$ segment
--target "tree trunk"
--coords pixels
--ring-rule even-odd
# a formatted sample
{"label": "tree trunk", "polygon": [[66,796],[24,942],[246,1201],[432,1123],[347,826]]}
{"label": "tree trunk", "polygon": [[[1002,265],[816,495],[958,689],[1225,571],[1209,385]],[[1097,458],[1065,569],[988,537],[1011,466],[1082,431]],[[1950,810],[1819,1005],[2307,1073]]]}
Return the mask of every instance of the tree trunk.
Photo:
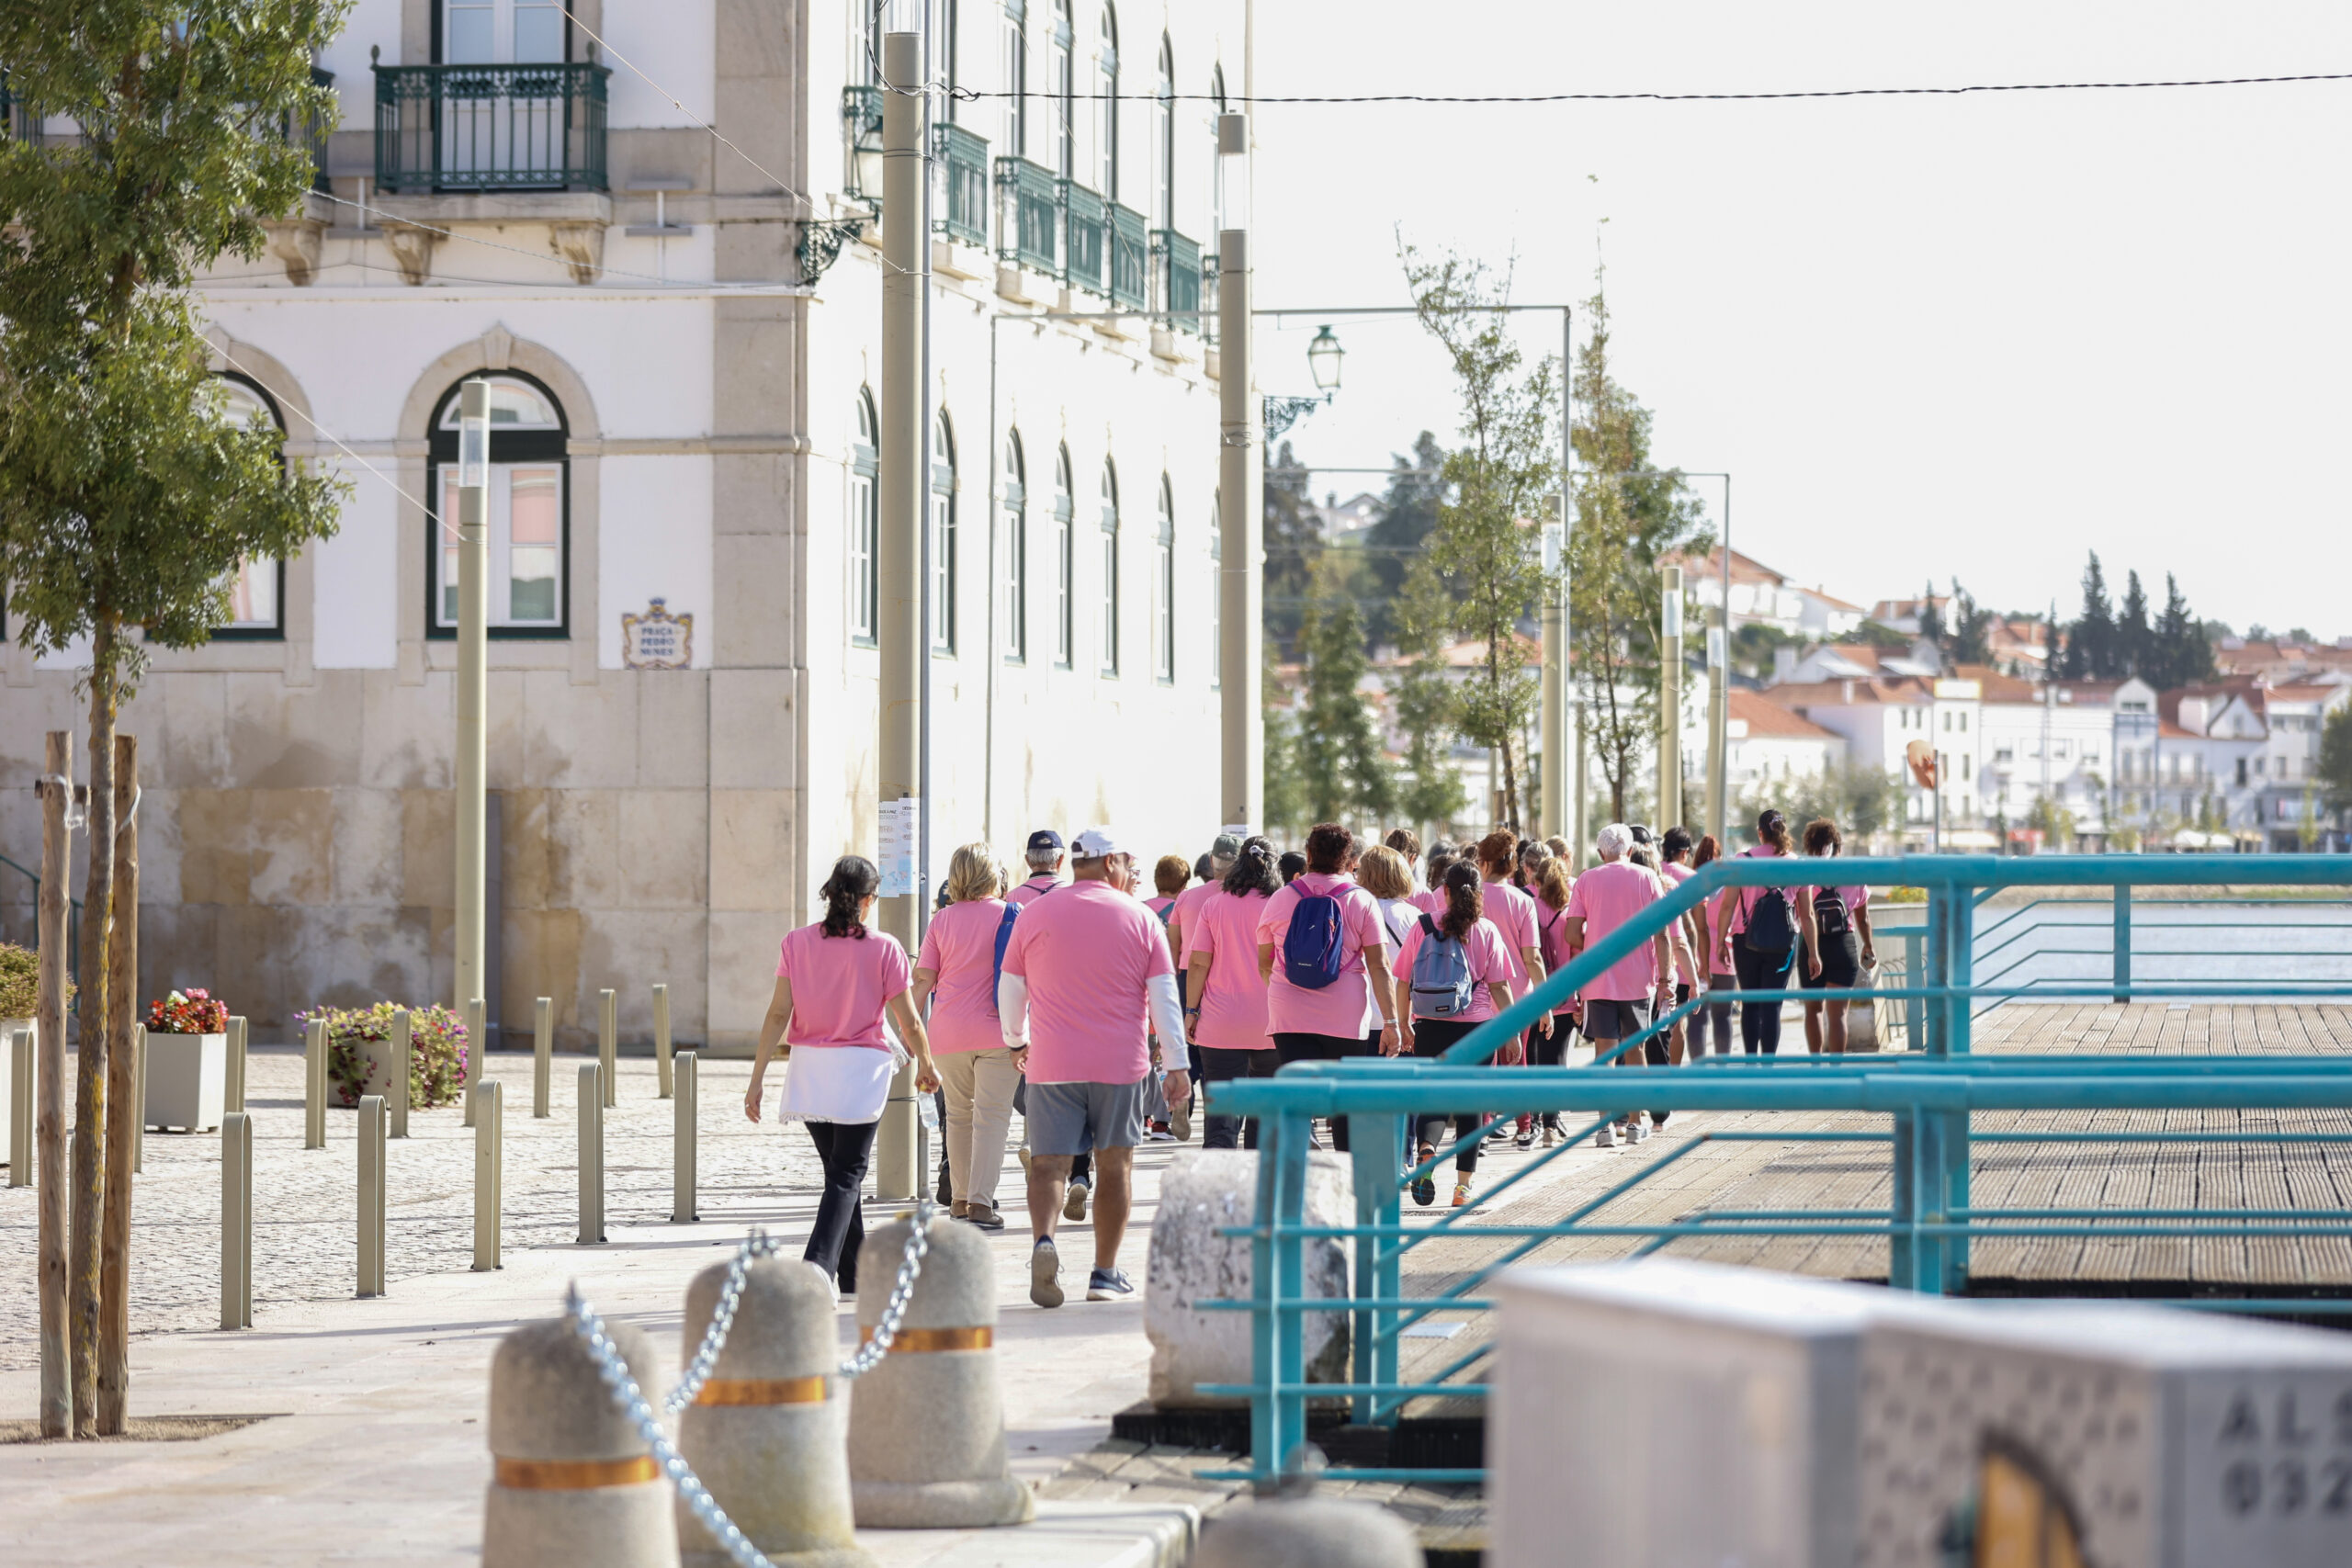
{"label": "tree trunk", "polygon": [[38,916],[38,1133],[39,1153],[38,1232],[40,1366],[40,1429],[45,1438],[73,1436],[68,1323],[68,1179],[64,1099],[70,857],[70,832],[66,825],[73,795],[71,738],[68,731],[52,731],[47,736],[45,773],[49,781],[42,784],[43,848]]}
{"label": "tree trunk", "polygon": [[114,854],[113,757],[117,626],[111,615],[102,613],[94,636],[90,704],[89,851],[82,925],[75,1129],[73,1155],[71,1253],[69,1277],[74,1423],[77,1436],[95,1436],[100,1283],[100,1234],[105,1199],[102,1163],[105,1137],[107,1075],[107,968]]}
{"label": "tree trunk", "polygon": [[1521,822],[1514,750],[1510,738],[1507,733],[1499,749],[1504,773],[1504,787],[1506,820],[1503,824],[1516,835]]}
{"label": "tree trunk", "polygon": [[128,1264],[131,1224],[133,1142],[143,1109],[136,1095],[133,1036],[138,989],[138,920],[139,867],[136,812],[139,794],[136,736],[117,735],[114,743],[115,854],[111,889],[116,918],[108,953],[108,1001],[107,1023],[108,1114],[105,1152],[106,1203],[101,1235],[96,1425],[100,1436],[117,1436],[126,1428],[128,1385]]}

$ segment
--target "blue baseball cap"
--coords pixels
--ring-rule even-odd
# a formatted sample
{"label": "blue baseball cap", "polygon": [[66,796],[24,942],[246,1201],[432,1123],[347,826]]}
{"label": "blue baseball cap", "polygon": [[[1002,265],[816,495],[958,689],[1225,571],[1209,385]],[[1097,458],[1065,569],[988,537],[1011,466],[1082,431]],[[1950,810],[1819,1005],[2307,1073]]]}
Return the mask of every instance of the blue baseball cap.
{"label": "blue baseball cap", "polygon": [[1026,852],[1033,855],[1047,852],[1060,852],[1065,848],[1064,840],[1057,831],[1048,829],[1043,829],[1033,832],[1027,840]]}

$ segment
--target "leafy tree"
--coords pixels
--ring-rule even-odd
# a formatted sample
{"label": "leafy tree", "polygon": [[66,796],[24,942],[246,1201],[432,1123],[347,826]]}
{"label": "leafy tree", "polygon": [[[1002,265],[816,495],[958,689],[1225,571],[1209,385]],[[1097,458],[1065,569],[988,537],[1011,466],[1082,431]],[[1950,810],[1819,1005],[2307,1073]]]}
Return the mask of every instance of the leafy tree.
{"label": "leafy tree", "polygon": [[1297,465],[1290,442],[1283,441],[1265,475],[1263,524],[1263,602],[1267,644],[1286,659],[1295,658],[1305,607],[1324,547],[1319,518],[1308,490],[1309,472]]}
{"label": "leafy tree", "polygon": [[2071,809],[2044,793],[2037,796],[2027,817],[2027,825],[2042,831],[2044,850],[2054,852],[2068,852],[2074,845],[2076,829],[2076,816]]}
{"label": "leafy tree", "polygon": [[1519,629],[1552,581],[1541,567],[1537,531],[1527,524],[1559,481],[1552,428],[1561,367],[1548,355],[1530,368],[1508,330],[1509,316],[1489,308],[1508,299],[1510,278],[1453,254],[1433,259],[1407,244],[1401,259],[1419,319],[1451,358],[1462,403],[1463,446],[1445,455],[1436,526],[1411,573],[1432,575],[1451,606],[1449,629],[1455,637],[1481,644],[1486,656],[1455,693],[1454,722],[1464,739],[1498,751],[1510,826],[1522,821],[1523,736],[1533,719],[1541,687]]}
{"label": "leafy tree", "polygon": [[1923,590],[1917,619],[1919,637],[1935,645],[1940,649],[1945,646],[1946,631],[1941,610],[1937,603],[1933,584],[1931,580]]}
{"label": "leafy tree", "polygon": [[[1735,628],[1729,642],[1729,660],[1732,669],[1759,680],[1768,678],[1773,673],[1775,651],[1781,647],[1803,649],[1809,641],[1804,635],[1785,632],[1764,622],[1749,622]],[[1897,647],[1907,651],[1911,641],[1898,636]]]}
{"label": "leafy tree", "polygon": [[1298,722],[1283,701],[1285,694],[1278,678],[1275,650],[1270,638],[1266,643],[1261,681],[1262,750],[1261,796],[1267,834],[1279,841],[1286,830],[1300,830],[1309,824],[1306,799],[1298,764]]}
{"label": "leafy tree", "polygon": [[2352,705],[2337,707],[2327,714],[2323,726],[2318,767],[2318,781],[2324,791],[2327,809],[2339,813],[2352,811]]}
{"label": "leafy tree", "polygon": [[2090,553],[2082,581],[2083,612],[2069,629],[2063,675],[2070,679],[2110,679],[2117,668],[2115,623],[2102,569],[2096,552]]}
{"label": "leafy tree", "polygon": [[2127,584],[2115,630],[2115,647],[2111,678],[2118,679],[2143,674],[2156,663],[2155,634],[2150,621],[2147,598],[2136,570],[2127,572]]}
{"label": "leafy tree", "polygon": [[1849,639],[1855,643],[1889,652],[1908,652],[1914,640],[1898,630],[1874,619],[1865,619]]}
{"label": "leafy tree", "polygon": [[1572,434],[1577,459],[1575,525],[1569,543],[1571,646],[1574,676],[1585,705],[1587,736],[1614,820],[1627,820],[1638,771],[1654,750],[1658,728],[1660,562],[1669,558],[1707,552],[1715,542],[1680,474],[1656,470],[1651,455],[1651,414],[1612,376],[1609,363],[1610,321],[1604,295],[1596,294],[1586,309],[1591,332],[1578,355],[1573,391],[1578,419]]}
{"label": "leafy tree", "polygon": [[1768,807],[1781,809],[1796,833],[1816,817],[1834,820],[1856,848],[1901,826],[1905,785],[1899,773],[1837,760],[1821,772],[1744,787],[1731,815],[1742,832]]}
{"label": "leafy tree", "polygon": [[1442,471],[1446,452],[1429,431],[1418,435],[1409,456],[1397,456],[1378,517],[1366,533],[1365,592],[1374,603],[1369,629],[1371,642],[1396,645],[1399,640],[1396,603],[1404,592],[1408,571],[1436,528],[1444,491]]}
{"label": "leafy tree", "polygon": [[311,56],[338,31],[347,0],[252,0],[193,6],[181,0],[80,0],[67,6],[15,1],[0,7],[0,50],[12,96],[34,116],[64,118],[79,133],[58,141],[0,140],[0,568],[20,647],[54,654],[86,637],[90,782],[73,1188],[72,1383],[76,1429],[116,1428],[119,1400],[96,1404],[98,1224],[108,1183],[102,1179],[108,1024],[122,1011],[107,990],[108,947],[119,913],[113,908],[115,716],[141,677],[147,646],[197,647],[229,618],[226,580],[245,557],[287,557],[334,528],[337,484],[281,464],[278,433],[232,427],[210,377],[192,291],[196,276],[226,255],[257,259],[266,238],[261,218],[295,209],[313,177],[310,153],[283,127],[325,120],[335,100],[311,83]]}
{"label": "leafy tree", "polygon": [[1305,611],[1300,639],[1307,671],[1297,721],[1297,770],[1312,819],[1376,825],[1394,804],[1394,788],[1380,726],[1361,688],[1370,664],[1365,653],[1363,618],[1352,596],[1329,595],[1312,598]]}
{"label": "leafy tree", "polygon": [[1457,818],[1467,804],[1467,795],[1451,751],[1456,728],[1453,686],[1442,659],[1444,627],[1451,622],[1451,607],[1432,573],[1413,573],[1408,578],[1404,593],[1395,604],[1400,665],[1390,688],[1390,709],[1406,743],[1396,806],[1406,821],[1430,833]]}

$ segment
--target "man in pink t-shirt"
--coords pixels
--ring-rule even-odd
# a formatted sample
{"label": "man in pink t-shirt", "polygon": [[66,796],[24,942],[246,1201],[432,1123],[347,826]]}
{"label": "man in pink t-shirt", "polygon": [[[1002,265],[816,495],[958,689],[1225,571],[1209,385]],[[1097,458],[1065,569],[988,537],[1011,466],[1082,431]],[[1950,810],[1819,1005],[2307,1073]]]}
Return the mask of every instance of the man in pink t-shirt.
{"label": "man in pink t-shirt", "polygon": [[[1028,1205],[1034,1232],[1031,1299],[1042,1307],[1058,1306],[1064,1301],[1054,1235],[1074,1156],[1091,1150],[1095,1156],[1095,1263],[1087,1292],[1089,1301],[1136,1300],[1135,1286],[1116,1264],[1130,1206],[1133,1149],[1141,1141],[1151,1079],[1149,1032],[1170,1041],[1184,1038],[1183,1012],[1163,927],[1133,894],[1136,866],[1107,829],[1081,832],[1071,846],[1074,880],[1067,888],[1031,903],[1015,921],[998,987],[1002,1037],[1025,1073],[1029,1140]],[[1166,1072],[1165,1093],[1171,1106],[1189,1099],[1188,1072],[1179,1065]]]}
{"label": "man in pink t-shirt", "polygon": [[1024,848],[1024,861],[1031,874],[1029,879],[1008,892],[1005,902],[1023,907],[1061,886],[1061,874],[1064,863],[1064,842],[1059,833],[1050,829],[1041,829],[1030,834]]}
{"label": "man in pink t-shirt", "polygon": [[[1600,1059],[1615,1044],[1647,1031],[1672,993],[1673,949],[1668,931],[1662,930],[1583,987],[1584,1032]],[[1570,953],[1579,953],[1614,931],[1666,893],[1659,875],[1625,857],[1634,840],[1624,824],[1611,824],[1602,829],[1596,845],[1601,863],[1575,880],[1564,920]],[[1619,1130],[1634,1144],[1646,1139],[1650,1127],[1638,1111],[1596,1134],[1598,1147],[1615,1147]],[[1630,1050],[1617,1059],[1619,1066],[1643,1066],[1645,1054]]]}

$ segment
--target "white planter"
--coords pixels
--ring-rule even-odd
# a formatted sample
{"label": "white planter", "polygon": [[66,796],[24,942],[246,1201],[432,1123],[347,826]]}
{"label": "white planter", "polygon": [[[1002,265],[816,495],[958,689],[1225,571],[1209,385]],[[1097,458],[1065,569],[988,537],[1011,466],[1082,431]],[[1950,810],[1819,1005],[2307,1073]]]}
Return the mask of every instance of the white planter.
{"label": "white planter", "polygon": [[[389,1107],[395,1102],[399,1094],[400,1072],[391,1041],[362,1038],[352,1042],[364,1066],[365,1077],[360,1095],[373,1094],[384,1096]],[[350,1103],[356,1105],[356,1097]]]}
{"label": "white planter", "polygon": [[23,1149],[18,1148],[17,1118],[21,1114],[29,1122],[31,1091],[30,1074],[24,1085],[24,1103],[17,1102],[16,1043],[20,1031],[26,1035],[28,1053],[35,1021],[29,1018],[0,1018],[0,1161],[11,1164],[10,1185],[30,1185],[29,1173],[13,1168],[20,1152],[28,1163],[31,1157],[31,1138],[21,1139]]}
{"label": "white planter", "polygon": [[220,1126],[224,1109],[227,1062],[226,1033],[177,1034],[149,1032],[146,1037],[147,1058],[143,1125],[161,1130],[211,1131]]}

